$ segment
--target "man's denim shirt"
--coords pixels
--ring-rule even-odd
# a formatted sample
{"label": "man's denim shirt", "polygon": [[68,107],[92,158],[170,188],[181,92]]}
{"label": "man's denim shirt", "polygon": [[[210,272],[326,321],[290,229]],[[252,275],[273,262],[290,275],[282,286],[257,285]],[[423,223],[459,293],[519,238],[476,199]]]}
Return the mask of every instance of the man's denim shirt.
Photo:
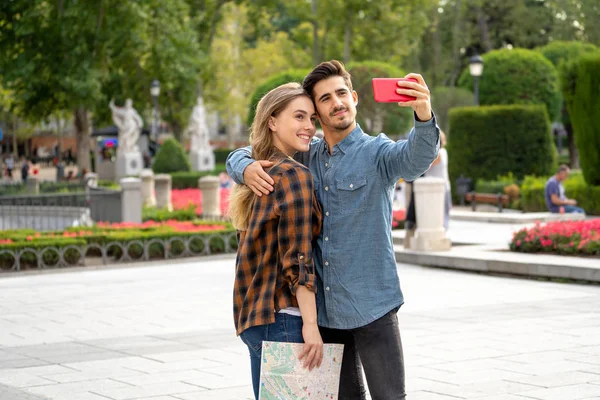
{"label": "man's denim shirt", "polygon": [[[318,198],[323,208],[323,229],[314,249],[314,259],[318,275],[317,296],[318,325],[326,327],[340,329],[350,329],[365,326],[403,304],[404,300],[400,287],[391,233],[392,211],[392,198],[396,182],[401,178],[411,182],[426,171],[437,156],[439,148],[439,129],[434,118],[426,123],[417,121],[407,140],[394,142],[383,133],[376,137],[366,135],[358,125],[347,137],[334,146],[330,156],[325,140],[312,141],[309,152],[296,154],[296,159],[309,167],[312,173]],[[227,160],[227,170],[235,182],[243,183],[243,171],[252,162],[250,146],[232,152]]]}

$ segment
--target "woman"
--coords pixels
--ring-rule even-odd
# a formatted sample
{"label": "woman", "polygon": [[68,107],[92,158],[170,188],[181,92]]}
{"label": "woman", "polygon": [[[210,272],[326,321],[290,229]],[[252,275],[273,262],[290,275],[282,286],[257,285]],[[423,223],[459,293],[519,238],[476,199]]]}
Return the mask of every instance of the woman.
{"label": "woman", "polygon": [[275,163],[268,172],[274,180],[274,192],[267,196],[256,197],[247,186],[237,185],[233,191],[230,204],[230,215],[238,233],[239,245],[236,263],[236,276],[234,288],[234,319],[237,333],[248,347],[250,352],[253,388],[257,400],[259,392],[262,340],[285,342],[306,343],[299,357],[309,369],[321,364],[323,344],[317,325],[315,296],[316,278],[312,255],[312,241],[321,231],[321,209],[315,195],[312,177],[308,169],[291,158],[296,151],[308,152],[310,142],[315,133],[315,110],[311,99],[298,83],[288,83],[272,90],[263,97],[258,104],[250,135],[253,158],[257,160],[269,160]]}

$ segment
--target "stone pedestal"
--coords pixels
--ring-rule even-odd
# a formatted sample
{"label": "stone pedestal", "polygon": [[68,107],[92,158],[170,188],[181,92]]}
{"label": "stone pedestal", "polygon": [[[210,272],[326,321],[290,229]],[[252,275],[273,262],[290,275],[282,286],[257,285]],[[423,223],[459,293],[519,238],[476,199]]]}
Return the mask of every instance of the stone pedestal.
{"label": "stone pedestal", "polygon": [[190,153],[190,159],[193,171],[213,171],[215,168],[215,157],[214,152],[210,149],[204,149],[200,150],[192,150]]}
{"label": "stone pedestal", "polygon": [[202,215],[206,217],[220,217],[221,215],[220,201],[219,184],[218,178],[214,176],[206,176],[199,179],[198,186],[202,193]]}
{"label": "stone pedestal", "polygon": [[143,168],[143,161],[141,152],[137,151],[132,152],[122,153],[117,155],[116,164],[116,178],[119,179],[126,177],[135,176],[139,176]]}
{"label": "stone pedestal", "polygon": [[444,228],[444,212],[445,184],[442,178],[426,177],[417,179],[413,184],[413,189],[415,193],[415,202],[416,210],[417,228],[414,236],[411,240],[410,248],[414,250],[427,251],[442,251],[451,249],[451,243]]}
{"label": "stone pedestal", "polygon": [[144,205],[152,207],[156,206],[155,190],[154,175],[153,171],[150,169],[143,169],[140,175],[142,183],[142,199]]}
{"label": "stone pedestal", "polygon": [[171,203],[171,193],[172,183],[171,176],[167,174],[157,174],[154,179],[155,183],[156,201],[156,206],[158,209],[162,209],[166,208],[170,211],[174,210]]}
{"label": "stone pedestal", "polygon": [[121,206],[122,222],[142,223],[142,203],[141,188],[142,184],[140,178],[124,178],[120,180],[121,192]]}
{"label": "stone pedestal", "polygon": [[27,193],[32,194],[39,194],[39,180],[37,177],[33,176],[28,176],[26,182],[27,189]]}

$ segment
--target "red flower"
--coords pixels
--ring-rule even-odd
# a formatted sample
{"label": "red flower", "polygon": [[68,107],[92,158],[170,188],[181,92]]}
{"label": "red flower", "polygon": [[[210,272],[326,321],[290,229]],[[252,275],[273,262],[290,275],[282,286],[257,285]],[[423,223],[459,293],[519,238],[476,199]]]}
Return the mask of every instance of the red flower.
{"label": "red flower", "polygon": [[[190,188],[188,189],[173,189],[171,192],[171,200],[174,210],[185,209],[191,206],[196,206],[196,215],[202,215],[202,192],[198,189]],[[230,189],[219,188],[220,204],[220,209],[223,216],[227,214],[229,203]]]}

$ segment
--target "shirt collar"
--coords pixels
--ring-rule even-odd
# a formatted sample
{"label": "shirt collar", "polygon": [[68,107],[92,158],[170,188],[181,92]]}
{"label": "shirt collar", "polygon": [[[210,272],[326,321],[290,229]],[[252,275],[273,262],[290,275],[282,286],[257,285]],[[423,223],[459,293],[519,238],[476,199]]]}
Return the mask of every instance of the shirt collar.
{"label": "shirt collar", "polygon": [[[342,153],[346,154],[347,150],[361,137],[364,132],[358,123],[357,123],[355,128],[340,142],[335,145],[339,148]],[[324,153],[328,151],[328,146],[325,140],[323,138],[322,143],[323,141],[322,152]]]}

